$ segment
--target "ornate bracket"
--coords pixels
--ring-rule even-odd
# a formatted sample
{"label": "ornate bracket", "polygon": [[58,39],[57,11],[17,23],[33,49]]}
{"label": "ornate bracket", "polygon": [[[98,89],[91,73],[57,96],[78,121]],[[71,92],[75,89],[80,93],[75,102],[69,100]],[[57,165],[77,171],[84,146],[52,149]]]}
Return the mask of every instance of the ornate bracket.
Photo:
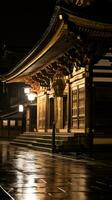
{"label": "ornate bracket", "polygon": [[45,87],[49,87],[50,85],[50,81],[47,75],[45,70],[44,70],[40,71],[41,72],[34,74],[36,75],[32,75],[34,76],[32,77],[34,81],[36,81],[40,83],[40,86]]}
{"label": "ornate bracket", "polygon": [[34,78],[30,76],[25,78],[24,79],[25,84],[30,85],[33,92],[39,92],[40,90],[40,86],[38,81],[37,83],[37,81],[33,79]]}
{"label": "ornate bracket", "polygon": [[76,6],[81,6],[86,7],[91,5],[94,1],[95,0],[65,0],[66,3],[72,4]]}

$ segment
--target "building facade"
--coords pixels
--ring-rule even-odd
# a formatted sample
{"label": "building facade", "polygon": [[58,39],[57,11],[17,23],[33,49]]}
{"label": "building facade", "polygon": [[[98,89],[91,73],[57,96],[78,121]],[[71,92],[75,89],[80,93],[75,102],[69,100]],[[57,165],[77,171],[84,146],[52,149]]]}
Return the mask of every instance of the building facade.
{"label": "building facade", "polygon": [[[43,35],[42,38],[30,53],[9,73],[2,77],[1,81],[8,84],[17,83],[23,83],[31,87],[31,90],[37,94],[37,102],[34,107],[27,102],[25,105],[25,114],[26,118],[25,123],[25,131],[33,131],[41,134],[44,133],[51,133],[55,122],[56,133],[58,134],[62,133],[67,134],[71,133],[81,138],[81,141],[85,137],[87,142],[95,144],[112,144],[112,134],[111,136],[112,128],[111,123],[112,117],[111,113],[112,109],[111,104],[112,100],[111,96],[112,86],[112,72],[111,68],[112,52],[112,26],[109,14],[107,18],[102,15],[97,15],[96,10],[100,8],[96,1],[71,1],[57,1],[54,13],[48,28]],[[109,5],[109,0],[106,5]],[[90,10],[92,15],[90,17]]]}

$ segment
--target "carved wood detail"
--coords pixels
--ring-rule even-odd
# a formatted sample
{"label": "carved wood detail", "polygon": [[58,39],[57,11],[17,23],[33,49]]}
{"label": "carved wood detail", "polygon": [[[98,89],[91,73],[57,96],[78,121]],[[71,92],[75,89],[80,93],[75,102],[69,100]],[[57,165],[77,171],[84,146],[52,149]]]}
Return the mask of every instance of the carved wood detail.
{"label": "carved wood detail", "polygon": [[84,7],[89,6],[95,1],[93,0],[65,0],[65,2],[72,4],[75,6],[75,5],[78,6],[83,6]]}
{"label": "carved wood detail", "polygon": [[39,92],[40,90],[40,86],[39,82],[36,81],[30,76],[26,77],[24,79],[25,84],[30,86],[32,91],[35,92]]}

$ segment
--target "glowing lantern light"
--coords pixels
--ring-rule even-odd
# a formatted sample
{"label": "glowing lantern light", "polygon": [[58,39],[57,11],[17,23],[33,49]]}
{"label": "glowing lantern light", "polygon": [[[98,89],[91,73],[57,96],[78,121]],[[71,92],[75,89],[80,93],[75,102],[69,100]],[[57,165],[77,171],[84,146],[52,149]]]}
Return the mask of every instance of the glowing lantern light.
{"label": "glowing lantern light", "polygon": [[19,112],[23,112],[24,108],[23,105],[19,105]]}
{"label": "glowing lantern light", "polygon": [[29,93],[30,94],[27,94],[29,102],[30,101],[34,101],[37,95],[34,93]]}

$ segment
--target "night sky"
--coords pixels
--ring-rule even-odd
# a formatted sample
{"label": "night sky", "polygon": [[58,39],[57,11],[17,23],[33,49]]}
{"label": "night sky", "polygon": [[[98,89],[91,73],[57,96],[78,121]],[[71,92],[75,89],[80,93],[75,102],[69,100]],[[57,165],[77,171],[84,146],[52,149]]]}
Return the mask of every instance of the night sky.
{"label": "night sky", "polygon": [[[24,0],[20,1],[4,1],[5,2],[0,5],[0,27],[1,25],[0,32],[0,50],[1,48],[0,55],[0,73],[4,73],[6,69],[10,69],[10,65],[14,65],[17,61],[37,43],[48,26],[54,10],[55,0],[25,1]],[[4,56],[4,49],[6,53],[5,54]]]}
{"label": "night sky", "polygon": [[[27,0],[19,0],[11,1],[13,0],[8,1],[4,0],[5,1],[1,1],[0,6],[0,74],[2,74],[6,72],[12,68],[35,46],[38,41],[42,36],[49,24],[51,18],[54,11],[56,0],[36,0],[38,1],[31,0],[33,1]],[[88,17],[94,20],[98,19],[98,20],[111,23],[112,21],[112,0],[94,0],[94,6],[90,9],[89,7],[85,8],[80,8],[80,6],[73,6],[73,2],[76,2],[71,0],[66,0],[65,2],[68,2],[67,6],[71,5],[70,6],[71,10],[74,8],[76,13],[83,17],[83,16],[89,18]],[[60,0],[61,3],[64,3],[64,1]]]}

